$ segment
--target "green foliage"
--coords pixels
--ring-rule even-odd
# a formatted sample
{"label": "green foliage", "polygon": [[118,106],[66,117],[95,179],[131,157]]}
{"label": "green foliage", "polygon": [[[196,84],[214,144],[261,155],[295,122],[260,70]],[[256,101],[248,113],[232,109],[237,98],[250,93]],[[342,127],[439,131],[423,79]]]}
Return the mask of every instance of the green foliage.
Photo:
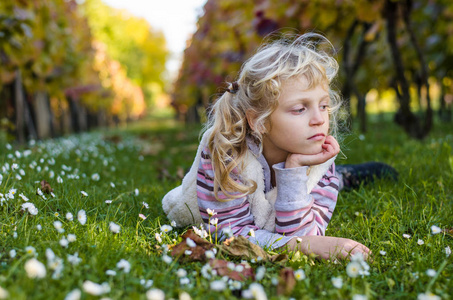
{"label": "green foliage", "polygon": [[166,47],[166,42],[163,33],[152,29],[146,20],[130,15],[128,12],[112,8],[102,3],[101,0],[88,0],[83,3],[82,10],[87,17],[94,37],[107,46],[107,54],[113,59],[118,61],[125,67],[127,74],[134,82],[142,87],[149,85],[154,82],[159,83],[163,88],[164,84],[163,72],[165,71],[165,63],[168,56],[168,51]]}
{"label": "green foliage", "polygon": [[[17,189],[13,199],[9,199],[0,206],[0,287],[8,291],[11,299],[63,299],[67,293],[77,288],[81,290],[84,282],[88,280],[98,283],[107,282],[112,290],[104,295],[114,299],[146,299],[145,292],[150,289],[142,279],[153,280],[152,288],[162,289],[168,298],[177,298],[184,290],[194,299],[229,299],[241,296],[240,291],[227,290],[216,292],[210,289],[211,280],[222,280],[219,276],[207,280],[202,274],[203,263],[181,263],[174,259],[169,265],[163,261],[163,244],[171,245],[180,241],[178,236],[186,229],[178,229],[162,235],[162,244],[154,238],[163,224],[169,224],[161,208],[161,200],[167,191],[181,183],[178,169],[188,171],[198,144],[199,127],[184,127],[162,117],[123,129],[101,133],[97,132],[31,144],[25,149],[16,149],[8,146],[0,148],[0,193],[6,195],[12,188]],[[337,163],[358,163],[371,160],[383,161],[394,166],[400,174],[398,183],[379,181],[351,192],[341,192],[336,209],[327,231],[328,235],[352,238],[368,246],[374,253],[369,276],[349,278],[346,273],[347,261],[331,262],[314,260],[298,253],[289,253],[288,267],[304,270],[307,278],[298,282],[290,297],[298,299],[349,299],[356,294],[363,294],[371,298],[415,299],[420,294],[429,291],[446,299],[453,293],[451,279],[453,270],[452,257],[445,254],[445,247],[453,248],[453,236],[445,232],[433,235],[430,228],[434,224],[443,229],[451,229],[453,172],[451,167],[453,140],[453,128],[437,125],[424,143],[411,140],[394,124],[372,123],[369,134],[359,135],[354,132],[346,136],[342,149],[348,158],[338,158]],[[251,267],[265,266],[266,272],[260,282],[269,299],[289,299],[278,295],[275,284],[282,266],[268,262],[250,262]],[[30,279],[23,266],[32,256],[24,250],[28,245],[36,248],[38,260],[46,265],[47,275],[42,279]],[[45,254],[47,248],[52,249],[56,256],[63,259],[64,267],[60,278],[54,279]],[[47,180],[54,190],[55,197],[45,193],[45,199],[36,194],[40,180]],[[38,209],[38,214],[34,217],[20,208],[25,202],[20,196],[22,192]],[[184,268],[190,281],[188,285],[181,284],[175,272],[180,268]],[[74,233],[77,239],[65,248],[60,245],[60,239]],[[128,274],[116,266],[121,259],[126,259],[132,266]],[[77,212],[82,209],[86,210],[87,222],[84,226],[77,219]],[[79,265],[72,265],[67,259],[76,252],[82,260]],[[334,288],[331,277],[340,277],[344,280],[342,288]],[[120,233],[115,234],[109,230],[110,222],[121,225]],[[64,231],[60,234],[53,225],[56,220],[62,221]],[[426,274],[428,268],[438,271],[434,278]],[[68,211],[74,215],[74,221],[67,220],[65,216]],[[253,281],[249,279],[241,285],[246,290]],[[118,272],[115,276],[106,275],[107,269]],[[82,291],[82,299],[95,298]],[[11,250],[17,251],[14,259],[9,254]],[[84,197],[80,191],[84,191],[89,195]],[[144,221],[138,214],[147,216]],[[412,235],[408,240],[403,234]],[[236,262],[233,257],[224,258]],[[43,230],[36,229],[39,223]],[[425,243],[419,245],[419,238]],[[105,200],[113,200],[109,205]]]}

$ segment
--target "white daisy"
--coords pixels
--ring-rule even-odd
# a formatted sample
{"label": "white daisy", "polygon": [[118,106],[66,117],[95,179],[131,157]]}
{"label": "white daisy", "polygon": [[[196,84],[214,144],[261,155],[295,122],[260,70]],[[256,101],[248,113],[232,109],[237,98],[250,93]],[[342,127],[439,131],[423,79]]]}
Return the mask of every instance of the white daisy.
{"label": "white daisy", "polygon": [[147,300],[164,300],[165,298],[165,294],[162,290],[158,289],[151,289],[146,292],[146,296]]}
{"label": "white daisy", "polygon": [[166,233],[171,231],[173,228],[169,225],[162,225],[160,228],[162,232]]}
{"label": "white daisy", "polygon": [[115,222],[111,222],[110,221],[109,226],[110,231],[116,234],[119,233],[120,229],[120,225],[113,223]]}
{"label": "white daisy", "polygon": [[428,269],[426,272],[426,273],[429,277],[433,277],[435,276],[437,272],[433,269]]}
{"label": "white daisy", "polygon": [[304,280],[306,277],[304,270],[300,269],[298,269],[298,270],[294,272],[295,279],[299,281]]}
{"label": "white daisy", "polygon": [[216,291],[222,291],[226,288],[226,284],[225,281],[221,280],[210,281],[210,289]]}
{"label": "white daisy", "polygon": [[122,269],[125,273],[129,273],[131,268],[131,264],[126,260],[125,259],[121,259],[117,264],[116,266],[118,269]]}
{"label": "white daisy", "polygon": [[88,280],[83,283],[83,290],[87,293],[92,295],[97,296],[110,292],[110,286],[105,282],[101,284],[98,284]]}
{"label": "white daisy", "polygon": [[74,234],[68,234],[67,237],[68,242],[75,242],[76,240],[76,235]]}
{"label": "white daisy", "polygon": [[341,289],[343,285],[343,281],[341,277],[332,277],[331,280],[334,287],[338,289]]}
{"label": "white daisy", "polygon": [[193,248],[196,247],[196,243],[191,239],[190,238],[186,238],[186,243],[189,247]]}
{"label": "white daisy", "polygon": [[73,290],[67,294],[65,298],[63,299],[66,300],[79,300],[81,297],[81,291],[79,289],[75,289]]}
{"label": "white daisy", "polygon": [[66,219],[70,221],[73,221],[73,214],[71,212],[67,212],[69,213],[66,213]]}
{"label": "white daisy", "polygon": [[85,191],[81,191],[82,196],[87,197],[88,195]]}
{"label": "white daisy", "polygon": [[417,244],[419,245],[423,245],[424,243],[425,242],[421,239],[418,239]]}
{"label": "white daisy", "polygon": [[32,258],[25,263],[24,267],[28,277],[31,278],[44,278],[46,275],[46,269],[43,263],[42,263],[35,258]]}
{"label": "white daisy", "polygon": [[67,257],[68,262],[75,266],[79,264],[82,260],[82,259],[78,257],[78,252],[76,252],[72,255],[68,254]]}
{"label": "white daisy", "polygon": [[431,231],[433,235],[440,233],[442,231],[441,228],[435,225],[432,225],[431,227]]}
{"label": "white daisy", "polygon": [[87,218],[85,210],[82,209],[81,211],[80,209],[77,216],[79,221],[81,225],[85,225],[87,220]]}
{"label": "white daisy", "polygon": [[106,275],[111,276],[116,276],[117,272],[116,274],[116,271],[112,270],[107,270],[106,273]]}

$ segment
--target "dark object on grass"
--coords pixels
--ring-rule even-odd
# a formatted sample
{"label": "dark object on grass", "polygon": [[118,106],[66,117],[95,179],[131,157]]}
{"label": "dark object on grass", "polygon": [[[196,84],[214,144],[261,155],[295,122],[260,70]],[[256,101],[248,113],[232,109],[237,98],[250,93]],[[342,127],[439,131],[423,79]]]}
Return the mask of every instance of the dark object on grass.
{"label": "dark object on grass", "polygon": [[345,190],[349,190],[359,188],[363,184],[367,184],[371,183],[376,179],[388,179],[396,181],[398,180],[398,172],[392,167],[384,163],[378,162],[369,162],[361,164],[337,165],[335,170],[343,175],[343,182]]}

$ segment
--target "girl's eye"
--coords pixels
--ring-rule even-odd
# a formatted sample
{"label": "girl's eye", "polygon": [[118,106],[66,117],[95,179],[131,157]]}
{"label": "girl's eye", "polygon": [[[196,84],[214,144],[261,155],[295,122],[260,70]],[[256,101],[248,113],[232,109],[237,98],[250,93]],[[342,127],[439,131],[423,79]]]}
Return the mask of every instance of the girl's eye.
{"label": "girl's eye", "polygon": [[299,113],[299,114],[305,111],[307,109],[305,107],[301,107],[303,108],[299,108],[292,111],[295,113]]}
{"label": "girl's eye", "polygon": [[329,107],[330,106],[326,104],[324,105],[319,106],[321,107],[321,110],[327,110]]}

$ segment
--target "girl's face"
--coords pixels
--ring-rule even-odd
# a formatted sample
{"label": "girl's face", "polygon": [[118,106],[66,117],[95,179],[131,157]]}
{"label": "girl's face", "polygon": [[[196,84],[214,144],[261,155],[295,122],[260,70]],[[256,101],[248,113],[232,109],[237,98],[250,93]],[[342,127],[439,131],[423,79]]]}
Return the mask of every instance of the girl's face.
{"label": "girl's face", "polygon": [[276,110],[270,116],[270,121],[267,127],[267,131],[263,136],[263,154],[269,162],[278,162],[285,161],[288,154],[291,153],[306,154],[307,155],[320,153],[329,129],[329,114],[328,110],[330,99],[327,85],[318,85],[311,89],[308,89],[308,83],[304,75],[289,80],[283,83]]}

